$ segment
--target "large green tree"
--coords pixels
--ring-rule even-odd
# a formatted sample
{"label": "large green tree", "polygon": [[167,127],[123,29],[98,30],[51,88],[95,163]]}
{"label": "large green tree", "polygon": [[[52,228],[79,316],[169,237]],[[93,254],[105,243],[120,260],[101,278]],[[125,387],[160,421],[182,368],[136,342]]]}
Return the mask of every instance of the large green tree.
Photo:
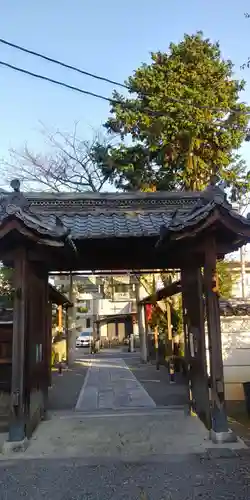
{"label": "large green tree", "polygon": [[142,64],[124,84],[129,88],[128,98],[114,91],[113,97],[115,101],[112,105],[110,117],[105,125],[109,133],[120,135],[121,143],[115,147],[106,147],[100,146],[96,148],[96,158],[104,173],[109,175],[111,181],[116,187],[126,189],[164,189],[182,189],[201,190],[208,183],[211,175],[216,174],[239,192],[248,187],[248,174],[245,163],[237,156],[237,151],[247,134],[248,114],[250,108],[240,101],[240,92],[244,89],[245,81],[233,79],[233,62],[222,59],[219,43],[213,43],[200,32],[193,35],[185,35],[183,40],[177,44],[171,43],[168,52],[156,52],[151,54],[151,64]]}

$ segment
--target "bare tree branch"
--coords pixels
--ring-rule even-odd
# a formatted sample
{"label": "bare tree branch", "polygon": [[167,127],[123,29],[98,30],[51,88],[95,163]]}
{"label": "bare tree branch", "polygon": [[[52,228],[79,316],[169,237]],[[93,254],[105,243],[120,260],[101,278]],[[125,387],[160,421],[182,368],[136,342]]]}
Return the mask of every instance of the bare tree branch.
{"label": "bare tree branch", "polygon": [[76,123],[72,134],[64,134],[58,130],[54,133],[49,132],[44,126],[42,132],[48,144],[50,151],[48,154],[36,154],[26,144],[22,151],[10,150],[10,161],[1,161],[2,171],[2,175],[5,181],[9,182],[13,177],[18,177],[26,189],[46,190],[59,192],[64,190],[69,191],[81,192],[86,191],[99,192],[108,181],[108,175],[104,175],[94,158],[95,158],[94,152],[96,147],[101,146],[108,147],[108,141],[101,134],[95,133],[91,141],[82,140],[77,134],[77,123]]}

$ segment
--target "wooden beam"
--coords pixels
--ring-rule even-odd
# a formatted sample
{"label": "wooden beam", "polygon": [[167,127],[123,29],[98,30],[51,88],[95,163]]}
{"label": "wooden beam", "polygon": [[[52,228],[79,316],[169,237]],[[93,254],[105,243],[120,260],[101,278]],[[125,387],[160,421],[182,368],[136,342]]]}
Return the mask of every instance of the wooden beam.
{"label": "wooden beam", "polygon": [[183,312],[186,354],[185,353],[189,368],[189,377],[191,385],[191,403],[192,407],[209,429],[211,425],[209,402],[208,376],[207,372],[205,338],[204,313],[202,277],[200,268],[190,267],[182,270],[183,306]]}
{"label": "wooden beam", "polygon": [[205,257],[204,278],[204,283],[206,303],[206,311],[208,332],[209,344],[210,370],[212,409],[212,438],[215,442],[222,441],[228,441],[230,437],[235,441],[234,435],[229,433],[225,404],[224,382],[221,335],[220,315],[219,304],[219,298],[214,288],[213,282],[216,271],[216,245],[215,238],[210,237],[207,241]]}
{"label": "wooden beam", "polygon": [[141,301],[141,303],[153,303],[161,301],[164,298],[170,297],[178,293],[181,293],[182,289],[181,282],[182,281],[178,280],[163,288],[159,290],[154,294],[148,296]]}
{"label": "wooden beam", "polygon": [[56,287],[55,287],[50,284],[49,285],[49,300],[53,303],[59,305],[60,305],[63,307],[72,307],[72,304],[67,297],[56,289]]}

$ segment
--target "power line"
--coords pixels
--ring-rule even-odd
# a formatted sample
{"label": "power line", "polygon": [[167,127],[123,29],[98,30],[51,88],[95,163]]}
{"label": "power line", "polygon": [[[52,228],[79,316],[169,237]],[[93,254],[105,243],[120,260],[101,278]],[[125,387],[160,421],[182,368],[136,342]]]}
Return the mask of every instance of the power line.
{"label": "power line", "polygon": [[[103,100],[115,105],[119,105],[127,109],[140,111],[139,107],[136,107],[136,105],[121,102],[121,101],[86,90],[66,83],[58,80],[53,79],[49,77],[36,73],[30,71],[16,66],[0,60],[0,65],[35,78],[52,83],[71,90]],[[141,112],[145,113],[155,116],[169,116],[165,113],[155,112],[149,109],[145,110],[145,109]]]}
{"label": "power line", "polygon": [[[170,114],[158,112],[145,108],[142,110],[134,104],[130,103],[121,102],[121,101],[86,90],[49,77],[36,73],[30,71],[16,66],[0,60],[0,65],[29,76],[45,81],[52,83],[76,92],[103,100],[112,104],[121,106],[122,108],[137,111],[150,116],[161,117],[167,116],[174,121],[174,118]],[[229,124],[225,124],[223,120],[219,120],[212,125],[220,127],[228,128]],[[204,123],[196,121],[196,123],[204,125]],[[240,130],[240,127],[237,127],[237,130]],[[245,128],[242,130],[247,132]]]}
{"label": "power line", "polygon": [[[29,54],[47,61],[61,66],[79,73],[92,78],[129,90],[131,92],[136,92],[136,89],[130,86],[112,79],[86,71],[72,65],[68,64],[35,51],[29,49],[25,47],[21,46],[0,38],[0,43],[4,44],[10,47],[23,52]],[[186,99],[182,98],[166,97],[167,101],[180,104],[184,103],[195,108],[200,109],[217,112],[230,113],[238,113],[242,115],[250,116],[250,112],[242,112],[238,109],[228,108],[230,109],[224,108],[212,107],[204,105],[193,103]],[[145,97],[152,97],[153,94],[147,93],[146,92],[141,94]],[[114,103],[120,103],[120,101],[113,100]],[[56,81],[49,80],[53,83]]]}
{"label": "power line", "polygon": [[0,39],[0,43],[4,44],[8,46],[16,49],[23,52],[37,57],[52,63],[59,65],[68,69],[72,70],[89,77],[109,83],[113,85],[122,87],[123,88],[130,89],[130,87],[125,84],[115,81],[109,78],[105,77],[89,72],[86,71],[74,66],[63,62],[32,50],[26,48],[3,39]]}
{"label": "power line", "polygon": [[10,64],[3,61],[0,61],[0,65],[4,66],[15,71],[31,76],[35,78],[43,80],[78,92],[87,95],[110,102],[115,104],[119,104],[119,101],[114,100],[102,95],[94,93],[90,91],[85,90],[75,86],[70,85],[64,82],[57,80],[51,78],[40,74],[35,73],[30,71]]}

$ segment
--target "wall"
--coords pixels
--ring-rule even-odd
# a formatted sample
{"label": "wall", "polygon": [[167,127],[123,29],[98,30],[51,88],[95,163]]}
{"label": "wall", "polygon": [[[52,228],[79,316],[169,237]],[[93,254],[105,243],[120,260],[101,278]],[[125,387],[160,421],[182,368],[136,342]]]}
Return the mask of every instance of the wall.
{"label": "wall", "polygon": [[[85,292],[83,293],[77,293],[77,300],[75,305],[76,325],[77,332],[84,331],[91,333],[93,332],[93,302],[94,302],[93,298],[93,294]],[[87,311],[82,313],[79,309],[83,307],[84,308],[87,306]]]}
{"label": "wall", "polygon": [[105,323],[106,324],[101,324],[100,327],[100,335],[101,339],[103,339],[107,338],[107,324]]}
{"label": "wall", "polygon": [[67,349],[66,340],[67,339],[63,339],[59,341],[54,343],[52,347],[52,349],[57,356],[59,362],[66,360]]}
{"label": "wall", "polygon": [[[236,402],[242,402],[244,407],[244,399],[243,382],[250,381],[250,316],[241,317],[231,316],[229,317],[221,317],[222,343],[222,349],[224,369],[225,392],[226,400],[232,403],[235,410],[236,406]],[[207,350],[207,358],[209,358],[208,348]],[[207,341],[207,349],[208,347],[208,339]]]}
{"label": "wall", "polygon": [[97,314],[100,316],[105,316],[119,314],[126,314],[130,313],[132,309],[131,302],[113,302],[107,299],[98,299],[97,308]]}
{"label": "wall", "polygon": [[226,399],[231,400],[244,400],[244,396],[242,384],[244,382],[250,381],[250,317],[228,317],[221,320],[222,334],[223,351],[224,373],[225,381]]}
{"label": "wall", "polygon": [[[233,261],[233,260],[228,262],[228,265],[232,274],[233,276],[234,274],[234,281],[232,289],[232,297],[237,298],[242,298],[243,294],[241,293],[243,292],[242,287],[242,266],[240,261]],[[244,295],[245,299],[250,298],[250,263],[247,259],[247,254],[245,254],[244,261],[245,261],[244,268]]]}

